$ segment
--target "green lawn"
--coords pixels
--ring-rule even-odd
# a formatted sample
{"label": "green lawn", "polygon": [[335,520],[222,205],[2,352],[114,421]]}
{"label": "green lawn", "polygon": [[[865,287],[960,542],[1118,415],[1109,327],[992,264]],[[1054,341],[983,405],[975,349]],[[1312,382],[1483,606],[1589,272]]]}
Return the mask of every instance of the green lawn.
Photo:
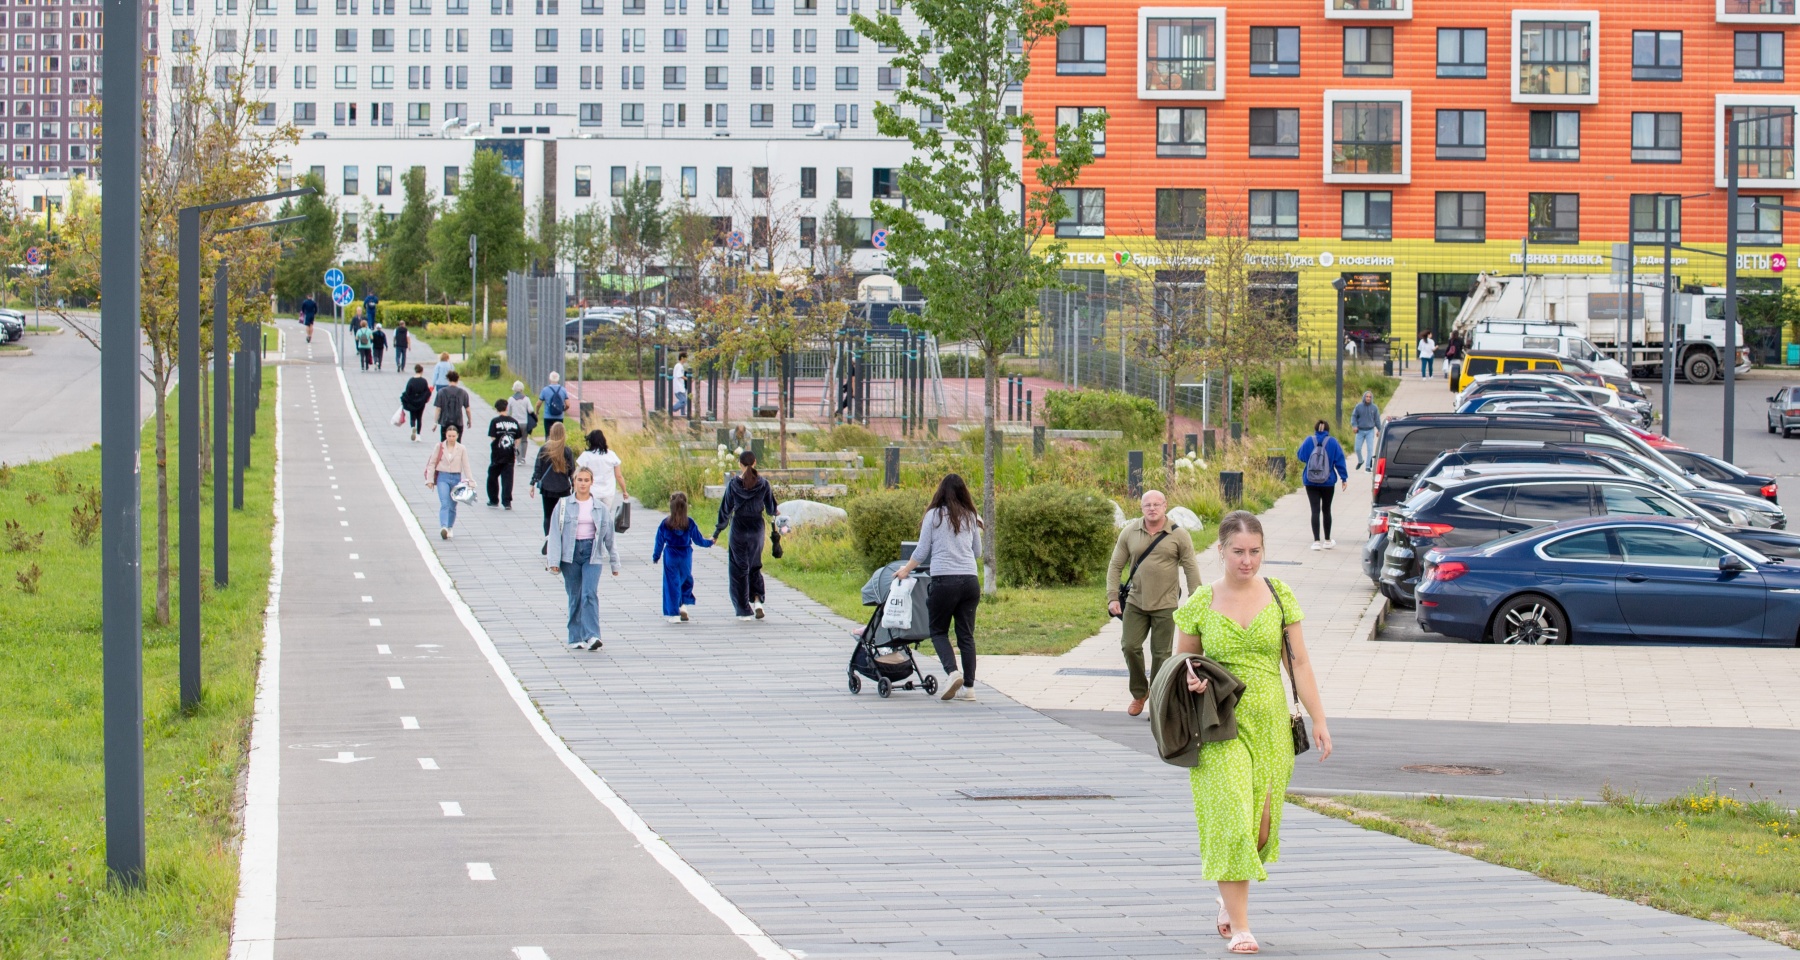
{"label": "green lawn", "polygon": [[1357,795],[1328,799],[1291,796],[1291,801],[1363,826],[1537,874],[1551,880],[1673,912],[1720,922],[1791,947],[1800,947],[1800,817],[1782,805],[1722,796],[1705,783],[1687,796],[1662,803],[1646,803],[1611,795],[1605,805],[1501,803],[1433,797],[1414,799]]}
{"label": "green lawn", "polygon": [[0,571],[0,749],[0,958],[220,958],[226,954],[238,876],[234,795],[247,741],[269,575],[275,387],[270,373],[246,487],[246,510],[233,516],[231,587],[212,588],[210,495],[205,495],[202,556],[207,560],[203,610],[205,698],[197,713],[186,717],[179,711],[177,628],[154,625],[154,458],[147,426],[143,451],[145,709],[148,876],[145,891],[125,894],[107,887],[103,810],[99,541],[78,544],[71,513],[96,489],[101,458],[97,449],[0,472]]}

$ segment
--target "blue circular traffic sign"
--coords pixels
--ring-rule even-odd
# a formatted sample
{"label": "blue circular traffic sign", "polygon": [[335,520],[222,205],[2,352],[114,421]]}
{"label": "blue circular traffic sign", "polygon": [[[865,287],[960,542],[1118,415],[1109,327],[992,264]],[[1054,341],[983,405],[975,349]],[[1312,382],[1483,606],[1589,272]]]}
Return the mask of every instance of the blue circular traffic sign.
{"label": "blue circular traffic sign", "polygon": [[735,249],[742,248],[745,244],[745,238],[743,232],[736,230],[732,230],[727,237],[727,244],[730,248]]}
{"label": "blue circular traffic sign", "polygon": [[338,307],[346,306],[353,302],[354,298],[354,291],[349,285],[340,283],[333,291],[333,301]]}
{"label": "blue circular traffic sign", "polygon": [[888,239],[889,234],[886,228],[875,230],[871,237],[871,242],[874,247],[878,249],[885,249]]}
{"label": "blue circular traffic sign", "polygon": [[331,268],[325,273],[323,278],[326,285],[334,290],[338,287],[344,285],[345,277],[341,269],[335,268]]}
{"label": "blue circular traffic sign", "polygon": [[32,246],[26,251],[25,256],[27,263],[34,266],[39,264],[41,260],[41,253],[38,247]]}

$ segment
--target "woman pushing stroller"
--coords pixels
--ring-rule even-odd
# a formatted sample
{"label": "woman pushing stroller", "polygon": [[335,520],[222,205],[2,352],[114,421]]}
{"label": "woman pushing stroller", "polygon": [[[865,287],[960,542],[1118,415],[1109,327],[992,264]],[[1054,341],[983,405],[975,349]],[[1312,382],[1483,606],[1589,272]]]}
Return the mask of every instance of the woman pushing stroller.
{"label": "woman pushing stroller", "polygon": [[765,584],[762,572],[762,555],[766,530],[764,515],[778,517],[778,508],[771,486],[755,469],[757,458],[752,451],[746,450],[737,458],[743,469],[737,478],[727,482],[718,513],[718,522],[713,534],[715,541],[728,524],[731,529],[728,551],[729,594],[738,621],[764,618]]}

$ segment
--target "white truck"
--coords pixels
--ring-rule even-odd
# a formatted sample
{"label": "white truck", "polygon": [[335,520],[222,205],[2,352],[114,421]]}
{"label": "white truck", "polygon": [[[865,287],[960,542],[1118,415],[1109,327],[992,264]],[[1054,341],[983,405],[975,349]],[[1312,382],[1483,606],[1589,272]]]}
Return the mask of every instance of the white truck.
{"label": "white truck", "polygon": [[[1627,302],[1611,274],[1540,274],[1505,276],[1482,274],[1461,309],[1451,331],[1467,345],[1482,346],[1482,336],[1511,335],[1529,330],[1545,334],[1554,329],[1560,342],[1590,347],[1630,368],[1634,375],[1660,375],[1665,355],[1662,288],[1658,278],[1640,277],[1630,299],[1631,345],[1625,343]],[[1676,373],[1691,382],[1708,383],[1721,375],[1725,351],[1724,290],[1708,287],[1701,293],[1676,293],[1674,303]],[[1738,373],[1751,369],[1741,323],[1736,333]],[[1525,322],[1519,330],[1492,321]],[[1553,345],[1534,348],[1563,352]]]}

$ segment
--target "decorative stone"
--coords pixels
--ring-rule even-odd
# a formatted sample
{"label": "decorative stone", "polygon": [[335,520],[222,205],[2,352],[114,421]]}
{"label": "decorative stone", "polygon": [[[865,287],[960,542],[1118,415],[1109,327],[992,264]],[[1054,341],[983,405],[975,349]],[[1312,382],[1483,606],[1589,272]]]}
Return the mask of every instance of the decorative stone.
{"label": "decorative stone", "polygon": [[785,501],[779,504],[778,515],[787,521],[790,526],[799,527],[813,524],[828,525],[847,519],[847,513],[844,509],[811,500],[798,499]]}
{"label": "decorative stone", "polygon": [[1187,531],[1200,531],[1205,527],[1202,519],[1190,509],[1182,506],[1170,507],[1167,513],[1168,518],[1176,526]]}

